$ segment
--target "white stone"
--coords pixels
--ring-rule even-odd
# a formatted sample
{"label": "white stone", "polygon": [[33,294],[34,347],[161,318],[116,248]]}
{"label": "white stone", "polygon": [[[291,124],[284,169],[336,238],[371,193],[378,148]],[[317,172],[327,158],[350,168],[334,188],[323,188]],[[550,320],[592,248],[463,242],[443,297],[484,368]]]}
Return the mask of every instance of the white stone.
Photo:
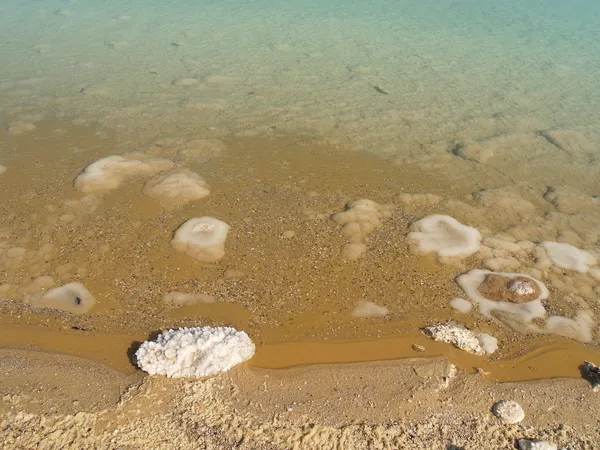
{"label": "white stone", "polygon": [[492,408],[492,412],[498,417],[506,424],[513,424],[521,422],[524,418],[525,414],[521,406],[517,403],[511,400],[503,400],[494,404]]}
{"label": "white stone", "polygon": [[235,366],[251,358],[255,351],[255,345],[246,333],[230,327],[198,327],[164,331],[159,335],[155,341],[145,341],[136,352],[137,365],[143,370],[152,375],[165,375],[172,378],[191,377],[203,377],[225,372]]}

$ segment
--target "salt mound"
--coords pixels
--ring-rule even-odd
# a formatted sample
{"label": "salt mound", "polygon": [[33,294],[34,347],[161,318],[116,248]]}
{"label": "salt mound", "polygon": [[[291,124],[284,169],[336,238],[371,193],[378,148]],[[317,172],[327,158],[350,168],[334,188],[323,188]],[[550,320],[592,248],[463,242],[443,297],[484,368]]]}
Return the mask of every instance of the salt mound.
{"label": "salt mound", "polygon": [[227,224],[213,217],[202,217],[188,220],[176,230],[174,238],[171,242],[171,246],[177,251],[183,252],[196,259],[203,262],[214,262],[219,260],[225,255],[225,251],[224,247],[227,235],[230,228]]}
{"label": "salt mound", "polygon": [[96,301],[89,291],[80,282],[73,282],[62,286],[50,289],[41,297],[32,297],[30,302],[32,306],[50,308],[80,314],[88,312],[94,305]]}
{"label": "salt mound", "polygon": [[597,259],[593,254],[575,247],[571,244],[545,241],[540,244],[541,247],[545,249],[549,257],[554,265],[561,268],[576,271],[582,273],[587,273],[591,265],[597,264]]}
{"label": "salt mound", "polygon": [[481,333],[476,336],[479,342],[484,351],[488,354],[493,354],[498,348],[498,342],[497,338],[486,333]]}
{"label": "salt mound", "polygon": [[437,253],[438,257],[454,257],[463,258],[473,254],[479,250],[482,237],[477,229],[462,224],[452,217],[445,215],[432,215],[423,218],[413,224],[414,231],[408,234],[407,238],[410,246],[415,251],[419,253]]}
{"label": "salt mound", "polygon": [[498,417],[506,424],[513,424],[521,422],[524,418],[525,414],[521,406],[517,403],[511,400],[503,400],[494,404],[492,408],[492,412]]}
{"label": "salt mound", "polygon": [[363,241],[373,230],[381,226],[381,218],[391,216],[389,207],[377,204],[376,202],[366,199],[361,199],[347,203],[345,211],[333,215],[331,219],[342,226],[342,233],[348,238],[348,242],[343,249],[342,254],[346,259],[353,261],[357,260],[366,252],[367,248]]}
{"label": "salt mound", "polygon": [[517,221],[520,219],[531,217],[535,212],[535,206],[530,202],[522,197],[519,193],[507,188],[495,188],[493,189],[483,189],[472,194],[472,199],[477,203],[483,206],[491,209],[490,213],[495,214],[501,214],[510,217],[510,221]]}
{"label": "salt mound", "polygon": [[156,341],[145,341],[136,352],[136,359],[138,367],[152,375],[165,375],[172,378],[191,377],[202,377],[224,372],[252,357],[255,351],[255,345],[245,332],[236,330],[230,327],[196,327],[165,331],[157,337]]}
{"label": "salt mound", "polygon": [[0,174],[1,174],[7,170],[7,167],[3,165],[0,164]]}
{"label": "salt mound", "polygon": [[139,176],[150,176],[163,171],[173,168],[173,162],[165,159],[150,158],[144,154],[115,155],[100,159],[92,163],[85,168],[83,172],[78,175],[74,183],[75,188],[86,193],[100,193],[109,191],[118,188],[120,184],[129,178]]}
{"label": "salt mound", "polygon": [[438,324],[423,328],[423,333],[435,340],[451,344],[456,347],[462,350],[479,355],[481,355],[485,353],[476,335],[469,330],[460,327],[447,324]]}
{"label": "salt mound", "polygon": [[[475,269],[461,275],[457,278],[457,282],[470,299],[478,304],[480,313],[489,318],[496,318],[515,330],[523,333],[532,331],[539,332],[539,328],[531,323],[532,319],[545,317],[546,311],[541,301],[549,296],[549,291],[543,283],[527,275],[516,273],[496,273],[485,270]],[[491,289],[486,280],[489,275],[505,280],[507,289],[497,290]],[[482,284],[487,295],[491,295],[493,299],[487,297],[479,290]],[[528,300],[518,303],[514,303],[513,300]],[[502,297],[504,291],[507,297]],[[537,297],[532,296],[537,293]]]}
{"label": "salt mound", "polygon": [[168,305],[173,307],[190,306],[196,305],[202,303],[215,303],[215,297],[209,294],[193,293],[175,292],[171,292],[164,295],[163,302]]}
{"label": "salt mound", "polygon": [[180,206],[204,198],[210,194],[207,184],[198,174],[186,169],[175,169],[163,174],[158,174],[148,180],[143,189],[143,193],[169,206]]}
{"label": "salt mound", "polygon": [[388,308],[384,307],[368,301],[360,301],[357,305],[352,312],[352,316],[357,317],[385,317],[388,313]]}

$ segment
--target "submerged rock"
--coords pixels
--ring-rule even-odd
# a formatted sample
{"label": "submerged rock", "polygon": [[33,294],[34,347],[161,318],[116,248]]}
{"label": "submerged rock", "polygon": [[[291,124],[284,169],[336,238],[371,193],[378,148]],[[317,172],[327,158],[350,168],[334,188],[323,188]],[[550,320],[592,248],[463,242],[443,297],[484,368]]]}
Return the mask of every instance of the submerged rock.
{"label": "submerged rock", "polygon": [[584,365],[583,365],[585,377],[591,382],[593,391],[596,392],[600,392],[600,368],[592,362],[588,361],[584,361]]}
{"label": "submerged rock", "polygon": [[490,273],[485,276],[484,280],[477,288],[480,293],[488,299],[496,301],[509,301],[515,303],[525,303],[536,299],[541,295],[541,290],[539,286],[533,279],[522,276],[517,276],[512,278],[495,273]]}

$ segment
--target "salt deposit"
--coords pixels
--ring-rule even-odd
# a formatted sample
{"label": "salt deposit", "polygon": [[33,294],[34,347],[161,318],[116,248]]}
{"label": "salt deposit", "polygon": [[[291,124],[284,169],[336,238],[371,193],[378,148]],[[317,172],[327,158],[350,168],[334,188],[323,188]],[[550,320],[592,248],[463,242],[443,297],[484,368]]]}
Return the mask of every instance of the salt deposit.
{"label": "salt deposit", "polygon": [[213,217],[202,217],[188,220],[176,230],[175,235],[171,243],[172,248],[178,251],[183,252],[196,259],[203,262],[215,262],[222,258],[225,254],[225,243],[230,226],[225,223]]}
{"label": "salt deposit", "polygon": [[423,333],[437,341],[448,343],[460,349],[474,354],[481,355],[485,353],[476,335],[472,331],[456,326],[448,324],[438,324],[423,328]]}
{"label": "salt deposit", "polygon": [[492,408],[492,412],[498,417],[506,424],[513,424],[521,422],[525,418],[525,414],[521,406],[517,403],[513,401],[509,400],[503,400],[494,404]]}
{"label": "salt deposit", "polygon": [[563,269],[572,270],[582,273],[587,273],[591,266],[597,264],[597,258],[592,254],[584,250],[577,248],[570,244],[546,241],[540,244],[541,247],[545,249],[550,259],[554,265]]}
{"label": "salt deposit", "polygon": [[368,301],[360,301],[354,309],[353,308],[352,315],[355,317],[385,317],[388,313],[388,308],[384,307]]}
{"label": "salt deposit", "polygon": [[561,316],[553,316],[549,317],[546,323],[546,331],[550,333],[577,340],[581,342],[592,342],[592,328],[594,324],[591,312],[587,311],[579,311],[574,319],[568,318]]}
{"label": "salt deposit", "polygon": [[174,307],[191,306],[203,303],[215,303],[215,297],[209,294],[195,293],[174,292],[170,292],[163,296],[163,302],[167,305]]}
{"label": "salt deposit", "polygon": [[255,345],[245,332],[229,327],[196,327],[165,331],[159,335],[155,341],[145,341],[136,352],[137,365],[143,370],[152,375],[165,375],[172,378],[191,377],[202,377],[224,372],[252,357],[255,351]]}
{"label": "salt deposit", "polygon": [[85,287],[84,285],[78,282],[72,282],[59,287],[53,288],[45,292],[41,297],[37,296],[33,296],[30,301],[31,305],[35,307],[42,307],[55,309],[78,314],[89,312],[94,305],[96,301],[89,291]]}
{"label": "salt deposit", "polygon": [[520,450],[558,450],[558,446],[555,444],[545,440],[540,440],[518,439],[518,445]]}
{"label": "salt deposit", "polygon": [[3,165],[0,164],[0,174],[1,174],[7,170],[7,167]]}
{"label": "salt deposit", "polygon": [[150,176],[163,171],[169,170],[174,166],[173,162],[165,159],[161,159],[151,158],[146,155],[135,153],[109,156],[96,161],[87,166],[76,178],[74,184],[75,188],[86,193],[102,193],[118,188],[122,182],[129,178],[140,176]]}
{"label": "salt deposit", "polygon": [[558,186],[556,187],[549,187],[547,192],[544,194],[544,198],[554,206],[560,213],[571,214],[582,212],[600,212],[600,200],[584,194],[578,190],[570,186]]}
{"label": "salt deposit", "polygon": [[462,298],[455,298],[450,301],[450,306],[457,311],[461,313],[466,314],[470,312],[472,310],[473,304],[467,300],[466,300]]}
{"label": "salt deposit", "polygon": [[342,252],[343,257],[349,260],[353,261],[357,260],[366,252],[367,248],[363,241],[372,231],[381,226],[381,218],[392,216],[388,206],[380,205],[371,200],[365,199],[360,199],[347,203],[345,211],[333,215],[331,219],[342,226],[342,232],[347,238],[349,242],[345,246]]}
{"label": "salt deposit", "polygon": [[482,237],[477,229],[462,224],[452,217],[444,215],[430,215],[418,221],[413,224],[413,232],[409,233],[407,237],[409,244],[414,251],[420,253],[435,253],[440,257],[452,257],[463,258],[473,254],[479,250]]}
{"label": "salt deposit", "polygon": [[488,354],[493,354],[498,348],[498,342],[497,338],[486,333],[481,333],[476,336],[479,342],[484,351]]}
{"label": "salt deposit", "polygon": [[[485,270],[475,269],[461,275],[457,278],[457,282],[470,299],[478,304],[480,313],[489,318],[496,318],[517,331],[524,332],[539,331],[539,328],[531,323],[534,318],[545,318],[546,310],[540,301],[548,297],[549,291],[543,283],[523,274],[515,273],[495,273]],[[512,295],[513,300],[524,296],[526,301],[519,303],[515,303],[508,298],[496,297],[492,299],[488,298],[479,291],[479,287],[485,282],[488,275],[499,276],[501,280],[507,280],[506,290],[496,291],[501,295]],[[527,279],[527,289],[520,284]],[[536,292],[538,293],[537,297],[530,297]],[[518,294],[521,290],[524,294]]]}
{"label": "salt deposit", "polygon": [[187,169],[175,169],[166,173],[162,173],[154,176],[147,181],[143,189],[143,193],[157,200],[170,207],[180,206],[204,198],[210,194],[207,183],[197,174]]}

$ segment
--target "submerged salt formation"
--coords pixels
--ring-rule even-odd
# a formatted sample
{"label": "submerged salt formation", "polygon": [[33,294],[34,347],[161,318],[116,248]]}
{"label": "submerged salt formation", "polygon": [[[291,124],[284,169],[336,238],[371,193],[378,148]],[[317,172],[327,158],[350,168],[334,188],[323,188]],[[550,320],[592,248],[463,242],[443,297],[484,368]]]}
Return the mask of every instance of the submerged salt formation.
{"label": "submerged salt formation", "polygon": [[96,301],[89,291],[85,287],[84,285],[78,282],[72,282],[65,285],[47,290],[42,296],[32,296],[28,302],[35,307],[55,309],[77,314],[87,313],[93,307]]}
{"label": "submerged salt formation", "polygon": [[155,341],[145,341],[136,352],[136,359],[138,367],[152,375],[165,375],[172,378],[191,377],[203,377],[225,372],[235,366],[251,358],[255,351],[255,345],[246,333],[230,327],[196,327],[165,331],[159,335]]}
{"label": "submerged salt formation", "polygon": [[425,217],[421,219],[413,224],[413,231],[407,235],[408,242],[412,249],[417,253],[436,253],[439,258],[464,258],[473,254],[479,250],[482,237],[477,229],[462,224],[457,220],[449,216],[436,214]]}
{"label": "submerged salt formation", "polygon": [[522,439],[518,439],[518,445],[520,450],[558,450],[558,446],[555,444],[545,440],[538,440]]}
{"label": "submerged salt formation", "polygon": [[87,166],[77,177],[74,182],[75,188],[83,192],[93,194],[102,193],[113,190],[119,187],[126,179],[138,176],[150,176],[163,171],[171,169],[174,165],[172,161],[164,159],[151,158],[146,155],[137,153],[109,156],[96,161]]}
{"label": "submerged salt formation", "polygon": [[390,217],[391,214],[388,207],[380,205],[371,200],[365,199],[361,199],[347,203],[345,211],[333,215],[331,219],[342,226],[342,233],[347,237],[348,242],[344,247],[342,253],[343,257],[351,261],[358,260],[367,250],[364,240],[372,231],[381,226],[381,219],[385,217]]}
{"label": "submerged salt formation", "polygon": [[230,228],[227,224],[213,217],[202,217],[188,220],[176,230],[175,235],[171,243],[172,248],[178,251],[183,252],[196,259],[203,262],[214,262],[220,260],[225,254],[225,243],[228,232]]}
{"label": "submerged salt formation", "polygon": [[1,174],[7,170],[7,167],[1,164],[0,165],[0,174]]}
{"label": "submerged salt formation", "polygon": [[545,249],[553,265],[554,265],[563,269],[572,270],[582,273],[587,273],[592,265],[597,264],[597,259],[593,254],[575,247],[572,244],[545,241],[540,244],[541,247]]}
{"label": "submerged salt formation", "polygon": [[358,303],[352,312],[352,316],[357,317],[384,317],[389,313],[388,308],[378,305],[372,302],[362,300],[358,302]]}
{"label": "submerged salt formation", "polygon": [[197,174],[187,169],[175,169],[165,173],[156,175],[147,181],[143,189],[143,193],[159,201],[167,206],[172,207],[180,206],[207,197],[210,193],[208,186],[204,180]]}
{"label": "submerged salt formation", "polygon": [[167,305],[173,307],[191,306],[204,303],[215,303],[215,297],[209,294],[195,293],[173,292],[163,295],[163,302]]}

